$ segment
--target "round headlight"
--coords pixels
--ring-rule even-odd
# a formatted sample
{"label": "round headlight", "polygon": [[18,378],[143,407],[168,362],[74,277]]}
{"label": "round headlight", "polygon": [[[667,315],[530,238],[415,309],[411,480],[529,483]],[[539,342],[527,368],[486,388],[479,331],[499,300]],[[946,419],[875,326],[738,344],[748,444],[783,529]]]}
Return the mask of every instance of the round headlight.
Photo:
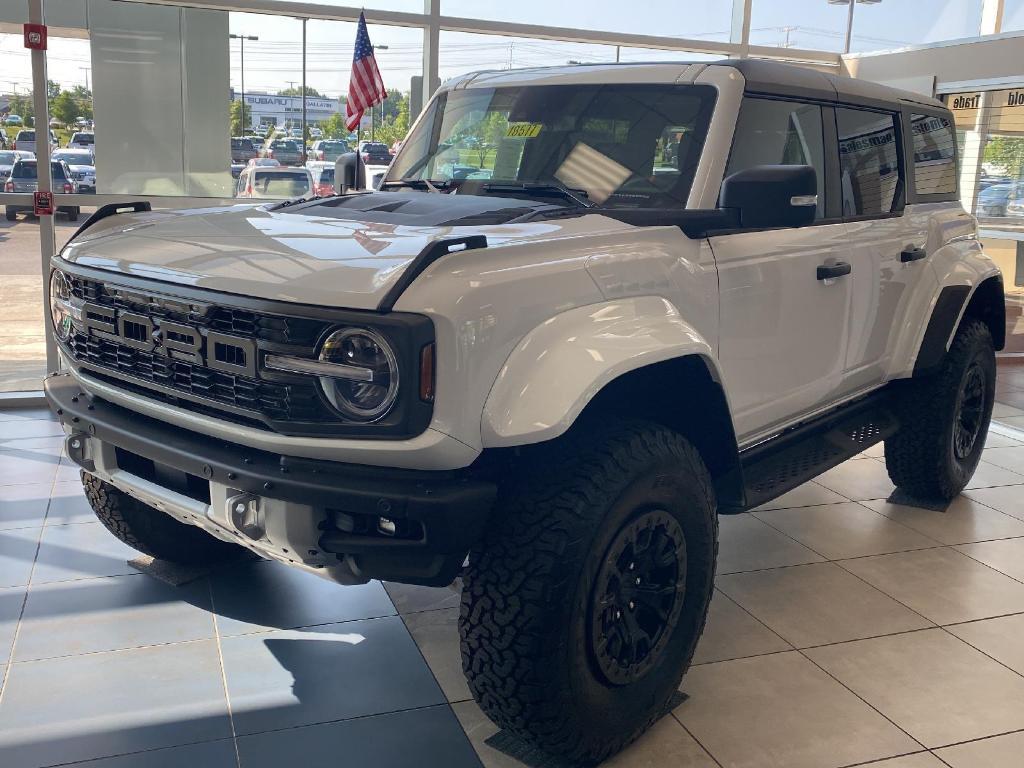
{"label": "round headlight", "polygon": [[51,273],[50,284],[50,311],[54,332],[57,338],[62,341],[66,341],[70,335],[72,327],[72,318],[70,306],[72,295],[70,281],[67,276],[59,270],[55,270]]}
{"label": "round headlight", "polygon": [[345,377],[321,377],[320,382],[326,397],[333,406],[346,415],[360,421],[373,421],[385,415],[393,405],[398,394],[399,374],[396,357],[390,346],[382,336],[367,329],[349,328],[333,332],[323,344],[319,358],[321,362],[339,364],[349,369]]}

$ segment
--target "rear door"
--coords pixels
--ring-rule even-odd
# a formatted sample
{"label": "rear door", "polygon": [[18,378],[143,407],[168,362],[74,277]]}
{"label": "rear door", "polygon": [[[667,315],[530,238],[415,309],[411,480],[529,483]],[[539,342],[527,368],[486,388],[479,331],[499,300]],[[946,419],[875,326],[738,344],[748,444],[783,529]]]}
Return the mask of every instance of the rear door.
{"label": "rear door", "polygon": [[[896,342],[907,319],[908,308],[920,282],[931,278],[926,266],[927,216],[914,215],[912,207],[907,207],[908,179],[912,166],[904,149],[906,124],[900,111],[881,111],[855,107],[837,107],[836,114],[844,220],[849,231],[848,259],[853,266],[851,277],[852,298],[846,366],[843,388],[846,394],[876,387],[888,379]],[[953,138],[950,133],[940,154],[946,156],[948,180]]]}
{"label": "rear door", "polygon": [[818,279],[817,267],[844,262],[847,232],[839,214],[835,151],[835,125],[832,108],[809,102],[747,96],[741,106],[726,174],[763,164],[813,165],[818,175],[818,205],[815,223],[804,228],[733,232],[709,238],[720,275],[720,363],[733,410],[737,434],[741,441],[749,441],[834,400],[840,388],[846,359],[846,333],[851,297],[849,277]]}

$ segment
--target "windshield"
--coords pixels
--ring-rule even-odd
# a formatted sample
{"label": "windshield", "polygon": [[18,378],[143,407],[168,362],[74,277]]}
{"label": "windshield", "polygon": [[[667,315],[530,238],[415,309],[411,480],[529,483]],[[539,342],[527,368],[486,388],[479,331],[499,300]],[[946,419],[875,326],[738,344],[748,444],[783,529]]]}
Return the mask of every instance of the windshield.
{"label": "windshield", "polygon": [[52,159],[57,160],[62,160],[72,165],[92,165],[92,155],[87,151],[58,151],[53,153]]}
{"label": "windshield", "polygon": [[253,187],[254,192],[262,196],[287,198],[305,195],[310,191],[309,177],[307,173],[300,171],[291,172],[271,171],[255,171]]}
{"label": "windshield", "polygon": [[13,165],[18,157],[17,153],[10,151],[0,151],[0,165]]}
{"label": "windshield", "polygon": [[[33,161],[31,162],[20,162],[14,165],[12,172],[12,178],[26,179],[33,180],[37,178],[37,163]],[[54,161],[51,165],[51,177],[62,181],[65,177],[63,164]]]}
{"label": "windshield", "polygon": [[94,144],[94,135],[85,133],[76,133],[72,138],[72,143],[87,144]]}
{"label": "windshield", "polygon": [[559,184],[585,193],[590,202],[615,207],[677,207],[685,205],[714,105],[715,93],[712,87],[685,85],[620,84],[614,85],[549,85],[451,91],[440,95],[406,142],[386,181],[413,180],[483,182],[502,184]]}

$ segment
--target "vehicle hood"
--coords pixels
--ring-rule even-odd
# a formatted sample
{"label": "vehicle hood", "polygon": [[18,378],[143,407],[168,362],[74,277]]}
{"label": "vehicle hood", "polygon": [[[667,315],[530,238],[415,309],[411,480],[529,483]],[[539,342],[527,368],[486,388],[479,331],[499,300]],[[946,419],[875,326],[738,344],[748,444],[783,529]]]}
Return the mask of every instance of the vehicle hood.
{"label": "vehicle hood", "polygon": [[[490,246],[550,236],[559,226],[541,221],[479,226],[480,212],[472,214],[462,205],[466,225],[460,226],[450,220],[460,206],[444,203],[453,196],[418,193],[378,193],[346,196],[357,208],[311,204],[282,208],[277,205],[236,205],[227,207],[115,215],[99,221],[69,243],[60,254],[63,259],[76,264],[138,277],[253,297],[327,306],[374,309],[418,254],[433,240],[475,234],[487,234]],[[549,204],[506,198],[476,198],[483,206],[513,208],[519,217],[520,211]],[[403,216],[394,209],[404,203],[420,206]]]}
{"label": "vehicle hood", "polygon": [[95,175],[95,166],[89,165],[69,165],[69,167],[72,171],[85,173],[89,175]]}

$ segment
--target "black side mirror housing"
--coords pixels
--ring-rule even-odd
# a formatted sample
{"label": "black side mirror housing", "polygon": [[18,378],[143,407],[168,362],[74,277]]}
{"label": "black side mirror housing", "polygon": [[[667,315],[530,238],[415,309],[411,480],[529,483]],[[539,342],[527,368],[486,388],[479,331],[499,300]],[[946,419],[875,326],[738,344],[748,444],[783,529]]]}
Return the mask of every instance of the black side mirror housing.
{"label": "black side mirror housing", "polygon": [[[365,165],[359,161],[356,152],[349,152],[339,156],[335,162],[335,180],[334,184],[336,193],[344,194],[351,190],[357,190],[364,189],[366,185],[365,178]],[[358,168],[358,179],[356,178],[357,166]]]}
{"label": "black side mirror housing", "polygon": [[809,165],[759,165],[737,172],[727,177],[722,184],[719,205],[723,208],[737,210],[740,227],[746,229],[788,228],[806,226],[814,221],[817,208],[817,181],[815,169]]}

